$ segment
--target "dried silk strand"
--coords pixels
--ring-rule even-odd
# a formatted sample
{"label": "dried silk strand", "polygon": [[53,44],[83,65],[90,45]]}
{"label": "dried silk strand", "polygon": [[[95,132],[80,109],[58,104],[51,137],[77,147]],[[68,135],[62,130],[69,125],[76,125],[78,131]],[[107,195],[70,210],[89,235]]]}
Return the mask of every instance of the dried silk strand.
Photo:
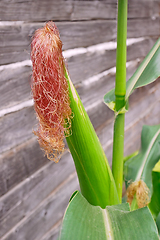
{"label": "dried silk strand", "polygon": [[136,194],[136,198],[138,206],[138,208],[140,208],[144,207],[148,205],[150,200],[149,193],[149,189],[146,184],[143,180],[138,180],[140,181],[136,181],[132,183],[131,183],[127,189],[127,202],[131,205],[132,202],[135,194]]}

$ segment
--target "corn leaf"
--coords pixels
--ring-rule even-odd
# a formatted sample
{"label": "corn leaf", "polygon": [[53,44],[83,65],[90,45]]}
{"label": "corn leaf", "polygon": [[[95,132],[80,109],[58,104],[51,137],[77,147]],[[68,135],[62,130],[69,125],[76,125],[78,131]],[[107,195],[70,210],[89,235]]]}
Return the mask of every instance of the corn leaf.
{"label": "corn leaf", "polygon": [[62,227],[60,235],[59,240],[106,240],[134,240],[132,239],[141,240],[152,240],[150,239],[158,240],[158,231],[155,223],[150,212],[147,207],[134,211],[130,212],[129,206],[127,203],[113,206],[108,206],[104,209],[97,206],[93,206],[87,202],[87,201],[78,191],[72,199],[69,204],[67,209],[63,220]]}
{"label": "corn leaf", "polygon": [[131,158],[137,155],[138,153],[138,151],[136,151],[131,154],[125,157],[124,156],[123,162],[124,160],[124,163],[130,159]]}
{"label": "corn leaf", "polygon": [[157,227],[159,232],[159,237],[160,235],[160,212],[156,220]]}
{"label": "corn leaf", "polygon": [[131,158],[125,162],[124,167],[124,177],[127,186],[132,181],[137,181],[141,179],[145,182],[150,190],[150,191],[152,195],[152,170],[157,162],[159,161],[160,157],[160,125],[150,126],[145,125],[142,130],[141,139],[141,148],[137,156]]}
{"label": "corn leaf", "polygon": [[[127,111],[128,109],[127,103],[129,97],[135,89],[146,85],[151,83],[157,79],[160,75],[160,38],[159,38],[151,50],[142,62],[136,71],[131,78],[127,81],[126,86],[125,106],[121,109],[119,113],[122,113]],[[115,111],[115,89],[113,89],[107,93],[104,97],[104,101],[109,108],[114,111]]]}
{"label": "corn leaf", "polygon": [[155,166],[153,169],[152,174],[153,191],[152,198],[151,196],[151,201],[149,205],[149,207],[154,218],[156,219],[157,217],[160,212],[160,160]]}

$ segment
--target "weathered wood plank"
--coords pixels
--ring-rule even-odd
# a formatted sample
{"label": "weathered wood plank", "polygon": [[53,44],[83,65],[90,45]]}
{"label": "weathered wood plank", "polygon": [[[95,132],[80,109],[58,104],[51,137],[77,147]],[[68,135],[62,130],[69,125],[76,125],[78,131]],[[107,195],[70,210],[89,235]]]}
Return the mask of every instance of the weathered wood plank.
{"label": "weathered wood plank", "polygon": [[[77,84],[82,81],[88,78],[104,71],[107,69],[114,67],[116,64],[116,51],[115,49],[107,50],[102,49],[102,51],[96,51],[92,52],[89,51],[85,54],[80,54],[72,57],[68,59],[68,66],[71,79],[73,79],[74,84]],[[153,45],[155,41],[154,39],[144,39],[146,40],[128,46],[127,51],[127,61],[129,61],[133,60],[137,58],[144,58],[147,54]]]}
{"label": "weathered wood plank", "polygon": [[36,118],[35,113],[33,107],[29,107],[31,108],[25,108],[20,111],[14,112],[16,113],[9,114],[5,116],[0,119],[0,152],[3,152],[8,150],[26,141],[32,137],[32,129],[33,127],[36,123]]}
{"label": "weathered wood plank", "polygon": [[[25,218],[26,218],[35,211],[36,207],[40,205],[43,200],[49,196],[53,191],[67,179],[69,175],[76,171],[75,169],[73,161],[68,151],[61,159],[57,164],[53,162],[49,162],[43,167],[38,171],[31,176],[27,178],[22,182],[2,197],[1,196],[0,203],[1,208],[0,215],[0,219],[1,223],[0,228],[0,238],[5,234],[11,229],[20,221]],[[58,217],[59,216],[55,217],[55,221],[58,221]],[[72,194],[72,191],[70,189],[69,194]],[[77,182],[75,187],[78,188]],[[63,193],[61,197],[64,197]],[[57,202],[59,201],[57,198]],[[64,194],[67,195],[67,193]],[[56,193],[55,196],[56,199]]]}
{"label": "weathered wood plank", "polygon": [[[116,68],[114,67],[112,68],[87,79],[87,80],[82,81],[81,83],[77,85],[77,90],[81,98],[83,103],[86,107],[86,109],[90,109],[92,105],[100,100],[103,100],[103,96],[114,87],[114,84]],[[138,59],[128,62],[127,67],[127,80],[131,77],[138,67],[140,63],[142,60],[143,59],[139,58]]]}
{"label": "weathered wood plank", "polygon": [[[94,21],[70,22],[57,22],[58,27],[61,35],[61,39],[64,45],[64,50],[67,49],[81,47],[85,47],[96,44],[109,41],[116,39],[116,20],[92,20]],[[7,64],[13,62],[21,61],[30,58],[30,45],[31,39],[36,29],[42,27],[45,23],[22,23],[16,22],[16,24],[6,25],[7,26],[0,25],[0,64]],[[141,37],[150,36],[154,37],[159,36],[159,19],[150,19],[129,19],[128,24],[128,38],[133,38]]]}
{"label": "weathered wood plank", "polygon": [[59,186],[56,190],[49,194],[47,198],[40,204],[37,206],[31,214],[18,223],[13,229],[0,239],[5,240],[20,240],[24,239],[37,240],[41,238],[55,223],[61,219],[67,206],[67,204],[71,195],[78,187],[78,183],[77,178],[75,174],[71,174],[64,184]]}
{"label": "weathered wood plank", "polygon": [[[92,80],[95,80],[95,77],[94,77],[90,79],[86,82],[82,82],[81,87],[77,89],[80,95],[83,103],[86,107],[87,112],[92,122],[95,129],[96,129],[102,126],[106,121],[110,121],[110,120],[113,116],[113,112],[108,109],[104,103],[103,100],[104,95],[114,87],[115,74],[114,70],[113,72],[111,71],[106,77],[104,74],[104,76],[100,74],[101,78],[96,78],[96,82]],[[130,64],[127,68],[127,80],[131,77],[137,68],[139,64],[138,60]],[[91,79],[92,81],[93,82],[88,83]]]}
{"label": "weathered wood plank", "polygon": [[39,0],[40,1],[13,1],[9,4],[6,4],[6,1],[2,0],[1,3],[1,9],[0,13],[2,22],[3,21],[46,21],[52,19],[60,21],[69,20],[69,21],[76,20],[89,20],[95,18],[105,19],[108,18],[116,18],[116,1],[114,0],[112,4],[110,1],[103,1],[105,2],[97,1],[61,1],[63,0],[58,1],[54,1],[48,0],[43,2]]}
{"label": "weathered wood plank", "polygon": [[[75,19],[72,20],[80,20],[85,19],[83,20],[96,19],[115,19],[117,14],[117,2],[115,1],[109,1],[111,2],[104,1],[98,2],[100,1],[76,1],[76,3],[74,6],[73,19],[75,15]],[[128,3],[128,19],[133,18],[144,18],[155,17],[159,16],[158,7],[159,9],[159,2],[157,1],[151,0],[147,1],[138,1],[130,0]]]}
{"label": "weathered wood plank", "polygon": [[[57,22],[57,25],[61,34],[61,38],[64,45],[64,49],[79,47],[84,47],[101,42],[109,40],[113,37],[113,33],[115,29],[115,21],[107,21],[102,25],[101,21],[96,22],[97,21],[90,21],[88,22]],[[16,25],[6,26],[0,26],[0,53],[1,51],[0,60],[0,64],[6,64],[11,62],[14,62],[22,60],[29,59],[30,45],[31,38],[34,33],[36,29],[42,27],[45,23],[17,23]],[[95,22],[97,23],[95,27]],[[101,36],[100,34],[101,31]],[[12,55],[13,52],[13,57]],[[19,52],[19,57],[18,55]],[[21,55],[22,52],[22,57]]]}
{"label": "weathered wood plank", "polygon": [[1,78],[0,79],[0,109],[5,109],[6,107],[10,107],[15,105],[26,100],[30,99],[31,97],[30,79],[31,77],[31,67],[26,65],[27,66],[18,67],[14,69],[10,68],[8,68],[2,71],[0,71]]}
{"label": "weathered wood plank", "polygon": [[[85,80],[110,68],[115,66],[116,56],[116,50],[115,49],[111,50],[106,50],[88,51],[82,54],[76,55],[68,58],[67,63],[70,75],[73,82],[77,87],[78,92],[84,104],[86,102],[88,106],[90,103],[88,99],[89,97],[92,99],[94,98],[95,94],[98,95],[97,89],[102,85],[99,80],[94,87],[90,84],[86,86],[85,84]],[[31,75],[31,67],[27,66],[22,66],[15,69],[9,68],[4,70],[0,72],[1,76],[0,83],[0,100],[1,104],[0,109],[4,109],[7,107],[13,106],[19,103],[31,98],[31,92],[29,83]],[[127,59],[128,61],[133,60],[137,58],[144,58],[149,51],[153,45],[156,39],[146,39],[136,43],[132,45],[128,46],[128,50]]]}
{"label": "weathered wood plank", "polygon": [[2,155],[0,159],[0,196],[4,194],[8,191],[26,178],[33,174],[36,171],[48,162],[47,158],[43,156],[45,155],[44,154],[40,148],[38,142],[36,138],[33,138],[23,143],[19,146],[8,152]]}
{"label": "weathered wood plank", "polygon": [[[0,7],[0,11],[1,21],[47,21],[50,19],[58,20],[59,21],[66,20],[70,21],[77,20],[105,19],[115,19],[117,11],[117,0],[107,1],[109,0],[101,1],[64,1],[60,0],[58,1],[54,1],[48,0],[43,2],[39,0],[39,1],[33,0],[35,1],[26,0],[28,1],[22,1],[14,0],[8,4],[5,0],[1,0]],[[158,13],[158,1],[149,0],[145,1],[129,1],[128,14],[129,18],[134,18],[138,17],[141,18],[145,18],[153,16],[153,14]]]}
{"label": "weathered wood plank", "polygon": [[38,240],[57,240],[59,235],[60,230],[62,222],[62,220],[61,220],[55,225],[54,225],[52,229],[51,229],[40,239]]}
{"label": "weathered wood plank", "polygon": [[159,17],[159,11],[158,13],[159,5],[159,1],[149,0],[150,1],[146,0],[139,1],[132,0],[128,1],[128,18],[147,18],[149,17],[154,18]]}

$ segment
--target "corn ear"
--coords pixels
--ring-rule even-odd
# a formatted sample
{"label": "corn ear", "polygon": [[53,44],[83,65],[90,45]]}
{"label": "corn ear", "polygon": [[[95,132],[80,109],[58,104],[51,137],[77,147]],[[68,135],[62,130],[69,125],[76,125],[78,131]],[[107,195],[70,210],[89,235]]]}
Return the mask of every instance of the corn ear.
{"label": "corn ear", "polygon": [[68,80],[70,100],[70,106],[74,115],[71,121],[71,125],[72,133],[68,136],[66,138],[70,151],[74,160],[75,165],[79,180],[80,186],[81,191],[84,197],[93,205],[97,205],[104,208],[108,205],[118,204],[119,203],[117,191],[115,184],[109,164],[99,140],[91,123],[89,118],[79,97],[66,71],[66,77]]}

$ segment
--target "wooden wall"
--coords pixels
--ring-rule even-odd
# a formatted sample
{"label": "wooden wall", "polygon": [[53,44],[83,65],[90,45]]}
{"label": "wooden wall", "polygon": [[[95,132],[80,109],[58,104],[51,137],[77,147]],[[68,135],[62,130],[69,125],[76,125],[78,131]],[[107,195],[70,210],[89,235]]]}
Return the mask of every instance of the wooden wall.
{"label": "wooden wall", "polygon": [[[59,29],[63,43],[64,55],[66,57],[71,78],[77,89],[103,146],[109,160],[111,162],[112,129],[113,123],[113,113],[103,104],[103,95],[114,86],[115,69],[116,47],[114,42],[116,38],[116,22],[117,0],[89,1],[57,0],[20,0],[0,0],[0,7],[0,134],[0,239],[5,240],[53,240],[57,239],[61,221],[70,196],[78,188],[78,182],[73,162],[69,152],[65,153],[57,164],[51,162],[45,158],[32,131],[36,124],[36,119],[30,92],[30,79],[31,73],[30,50],[31,37],[36,29],[43,26],[46,21],[51,20],[55,21]],[[160,35],[160,0],[129,0],[128,25],[127,79],[129,78]],[[130,111],[126,114],[125,137],[125,155],[134,152],[140,145],[140,132],[144,124],[160,124],[160,82],[159,80],[149,86],[136,90],[130,99]]]}

